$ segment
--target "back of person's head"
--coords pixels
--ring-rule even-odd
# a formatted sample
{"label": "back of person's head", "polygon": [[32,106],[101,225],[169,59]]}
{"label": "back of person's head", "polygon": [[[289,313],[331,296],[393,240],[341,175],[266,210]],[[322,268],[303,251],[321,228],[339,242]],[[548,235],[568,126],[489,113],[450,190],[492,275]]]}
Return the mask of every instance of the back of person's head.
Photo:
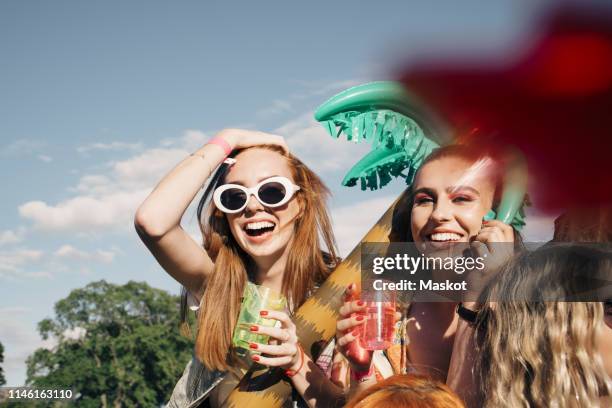
{"label": "back of person's head", "polygon": [[462,401],[449,387],[442,383],[427,377],[419,375],[394,375],[361,392],[349,401],[345,408],[398,408],[402,407],[411,408],[464,408],[465,406]]}

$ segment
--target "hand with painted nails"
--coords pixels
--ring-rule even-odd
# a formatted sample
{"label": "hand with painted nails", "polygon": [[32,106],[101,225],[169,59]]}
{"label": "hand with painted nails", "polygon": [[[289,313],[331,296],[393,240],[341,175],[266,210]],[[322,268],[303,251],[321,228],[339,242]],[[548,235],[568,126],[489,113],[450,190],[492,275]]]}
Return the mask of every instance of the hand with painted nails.
{"label": "hand with painted nails", "polygon": [[280,311],[264,310],[259,313],[267,319],[273,319],[281,322],[281,327],[268,327],[260,325],[255,325],[251,326],[251,331],[270,336],[270,340],[268,344],[254,343],[250,343],[250,348],[261,352],[262,354],[253,354],[251,358],[257,363],[271,367],[279,367],[285,369],[287,375],[293,376],[302,368],[304,360],[304,354],[299,344],[296,331],[296,327],[287,313]]}
{"label": "hand with painted nails", "polygon": [[466,301],[475,301],[480,292],[497,273],[503,265],[510,261],[514,255],[514,229],[509,225],[497,220],[483,221],[483,226],[476,236],[471,241],[470,246],[475,257],[484,259],[484,269],[480,270],[474,270],[467,277],[468,283],[468,287],[473,288],[464,297]]}
{"label": "hand with painted nails", "polygon": [[365,320],[363,311],[365,310],[365,303],[358,299],[358,292],[355,284],[353,283],[346,289],[344,297],[345,302],[339,311],[340,316],[337,322],[336,343],[338,349],[351,364],[351,368],[357,371],[366,371],[370,368],[373,352],[365,349],[359,344],[358,337],[359,330]]}

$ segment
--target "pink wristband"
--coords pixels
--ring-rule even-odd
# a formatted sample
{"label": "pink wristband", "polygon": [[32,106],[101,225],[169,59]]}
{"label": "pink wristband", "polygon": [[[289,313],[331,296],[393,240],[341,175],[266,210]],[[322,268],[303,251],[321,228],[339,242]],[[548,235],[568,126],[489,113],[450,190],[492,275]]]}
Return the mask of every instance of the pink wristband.
{"label": "pink wristband", "polygon": [[373,363],[367,371],[356,371],[352,369],[351,369],[350,373],[351,379],[357,382],[360,382],[365,379],[371,377],[374,373],[374,368]]}
{"label": "pink wristband", "polygon": [[233,149],[232,148],[222,137],[218,136],[210,140],[207,144],[213,144],[218,146],[222,148],[225,154],[225,156],[227,156],[231,153]]}

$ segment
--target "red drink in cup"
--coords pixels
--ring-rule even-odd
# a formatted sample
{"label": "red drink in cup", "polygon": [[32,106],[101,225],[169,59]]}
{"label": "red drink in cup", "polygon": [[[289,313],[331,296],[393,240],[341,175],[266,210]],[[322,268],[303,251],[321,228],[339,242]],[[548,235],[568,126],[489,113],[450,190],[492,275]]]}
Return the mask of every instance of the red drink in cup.
{"label": "red drink in cup", "polygon": [[365,315],[365,321],[359,333],[362,347],[368,350],[383,350],[388,348],[393,344],[393,340],[395,324],[394,320],[396,307],[394,302],[366,302]]}
{"label": "red drink in cup", "polygon": [[365,303],[364,318],[364,322],[359,331],[359,337],[360,345],[367,350],[383,350],[389,348],[393,343],[395,323],[395,314],[396,310],[395,291],[374,291],[366,294],[362,294],[362,298]]}
{"label": "red drink in cup", "polygon": [[[357,332],[356,336],[358,340],[352,342],[347,346],[346,355],[350,357],[351,361],[359,365],[364,366],[369,365],[371,361],[371,356],[368,350],[366,350],[362,347],[360,339],[363,325],[358,325],[353,329],[353,333]],[[352,295],[345,300],[349,301],[355,301],[360,299],[361,286],[359,282],[354,285]],[[351,314],[351,318],[359,315],[365,317],[365,311],[359,311],[361,312]]]}

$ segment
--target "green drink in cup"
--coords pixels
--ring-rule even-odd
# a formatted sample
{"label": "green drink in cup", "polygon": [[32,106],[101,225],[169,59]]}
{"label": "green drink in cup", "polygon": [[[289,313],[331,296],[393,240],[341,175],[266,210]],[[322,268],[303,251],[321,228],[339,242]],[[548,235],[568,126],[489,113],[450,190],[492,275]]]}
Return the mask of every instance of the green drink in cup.
{"label": "green drink in cup", "polygon": [[269,335],[260,334],[250,331],[251,325],[256,325],[272,327],[276,325],[278,321],[274,319],[268,319],[260,316],[260,311],[265,310],[269,310],[282,311],[286,309],[287,303],[286,298],[281,294],[266,287],[247,282],[244,289],[242,302],[237,323],[233,333],[232,344],[239,355],[246,355],[247,351],[256,352],[249,349],[249,343],[258,343],[267,344],[269,339]]}

